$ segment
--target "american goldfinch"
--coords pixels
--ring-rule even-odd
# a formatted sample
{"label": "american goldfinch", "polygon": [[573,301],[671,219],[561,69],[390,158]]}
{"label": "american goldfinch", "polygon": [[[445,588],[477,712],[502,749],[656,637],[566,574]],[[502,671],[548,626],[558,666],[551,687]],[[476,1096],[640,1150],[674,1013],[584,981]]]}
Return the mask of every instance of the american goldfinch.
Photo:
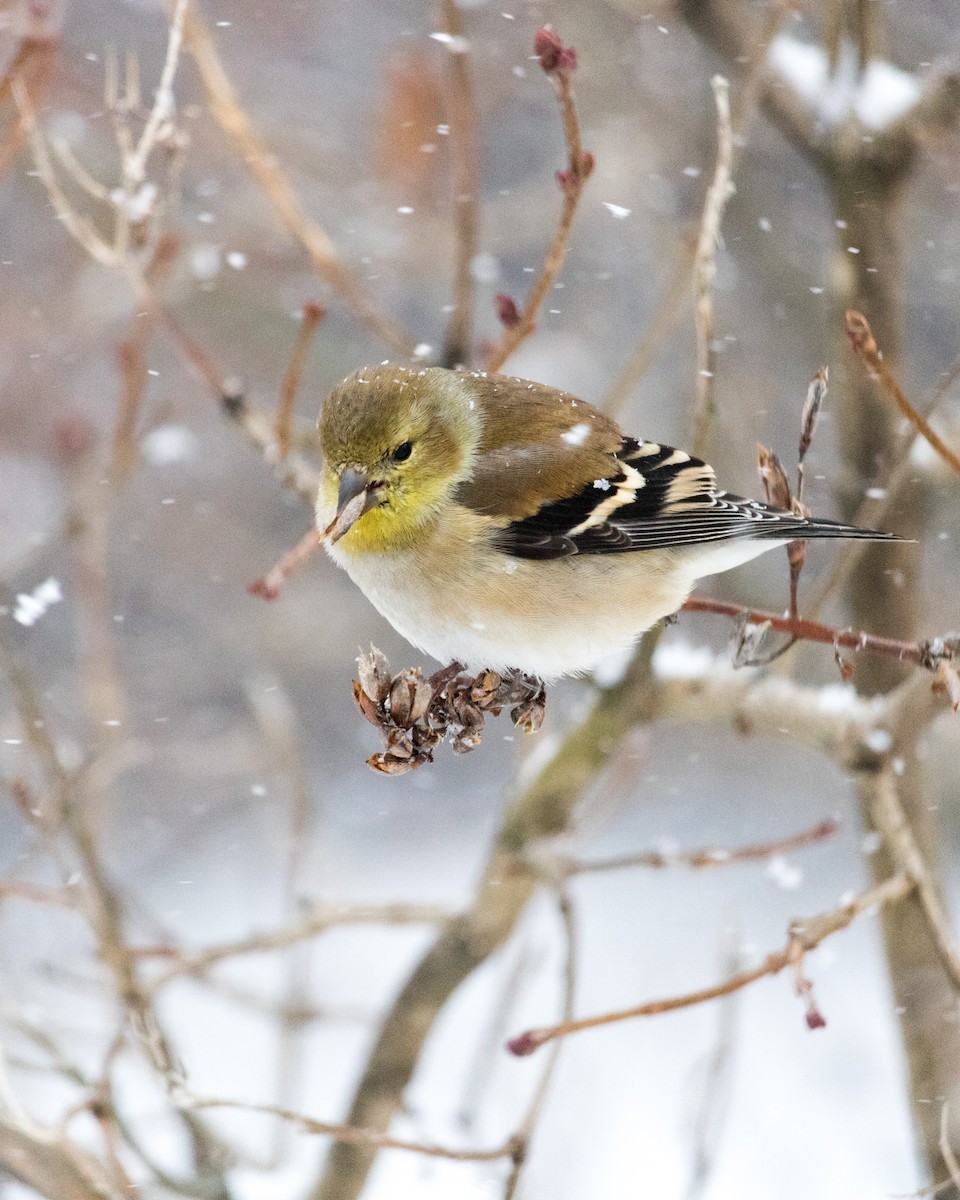
{"label": "american goldfinch", "polygon": [[382,614],[413,645],[443,662],[458,661],[469,669],[519,670],[548,680],[589,670],[602,658],[631,644],[659,619],[678,611],[699,577],[722,572],[797,538],[890,538],[829,520],[809,519],[719,490],[712,468],[686,452],[625,435],[612,420],[588,403],[552,387],[500,375],[386,365],[360,369],[335,388],[324,404],[318,421],[324,464],[316,521],[327,549]]}

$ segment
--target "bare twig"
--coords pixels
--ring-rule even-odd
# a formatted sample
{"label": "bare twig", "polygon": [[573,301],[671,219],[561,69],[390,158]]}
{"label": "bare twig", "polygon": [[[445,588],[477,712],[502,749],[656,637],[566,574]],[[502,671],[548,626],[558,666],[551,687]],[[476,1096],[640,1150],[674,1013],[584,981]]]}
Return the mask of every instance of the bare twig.
{"label": "bare twig", "polygon": [[867,320],[862,314],[849,309],[846,314],[846,332],[854,351],[869,373],[895,402],[902,413],[940,456],[955,471],[960,474],[960,456],[945,443],[922,414],[918,412],[903,393],[892,373],[884,361],[882,352],[877,345]]}
{"label": "bare twig", "polygon": [[15,898],[37,904],[68,908],[75,908],[74,897],[69,889],[48,887],[21,880],[8,878],[0,878],[0,901],[9,898]]}
{"label": "bare twig", "polygon": [[766,624],[774,631],[794,635],[797,639],[851,649],[864,653],[888,657],[921,666],[934,672],[942,662],[951,662],[960,657],[960,634],[911,642],[850,630],[837,629],[808,619],[787,617],[712,598],[692,596],[684,603],[682,611],[706,613],[740,618],[752,624]]}
{"label": "bare twig", "polygon": [[113,436],[110,475],[116,482],[129,478],[136,458],[136,427],[148,378],[148,351],[157,320],[156,293],[162,289],[172,267],[179,246],[176,238],[168,234],[159,239],[150,262],[143,273],[146,292],[144,308],[134,313],[134,329],[119,349],[122,386],[118,417]]}
{"label": "bare twig", "polygon": [[282,462],[277,461],[277,451],[274,422],[266,413],[253,404],[244,395],[237,380],[228,380],[221,381],[222,390],[219,394],[225,413],[240,426],[250,442],[259,452],[267,463],[274,466],[281,486],[296,492],[303,496],[311,506],[315,503],[319,485],[319,473],[291,451]]}
{"label": "bare twig", "polygon": [[174,102],[172,87],[178,64],[183,38],[184,24],[187,14],[188,0],[174,0],[172,10],[165,60],[155,98],[141,135],[132,153],[123,158],[124,187],[131,195],[144,180],[147,160],[155,147],[160,136],[162,127],[173,116]]}
{"label": "bare twig", "polygon": [[[504,1187],[503,1200],[514,1200],[521,1173],[527,1158],[531,1141],[542,1112],[558,1062],[561,1043],[557,1042],[553,1048],[526,1113],[512,1140],[514,1146],[513,1165]],[[557,897],[559,911],[564,933],[565,951],[561,1021],[570,1021],[573,1017],[576,996],[578,951],[576,921],[571,900],[567,892],[561,889]]]}
{"label": "bare twig", "polygon": [[197,14],[191,11],[187,17],[184,35],[208,94],[213,114],[224,131],[235,143],[245,164],[251,172],[287,229],[305,248],[316,271],[345,301],[359,321],[402,354],[411,355],[414,349],[414,340],[378,308],[361,283],[342,262],[328,233],[305,212],[290,183],[241,105],[226,73],[209,31]]}
{"label": "bare twig", "polygon": [[185,951],[170,947],[146,947],[130,952],[138,958],[158,957],[173,959],[172,964],[153,985],[154,990],[180,977],[201,975],[220,962],[245,955],[269,952],[287,948],[334,928],[352,924],[386,924],[391,925],[424,924],[442,925],[450,919],[450,913],[434,905],[408,905],[400,904],[347,907],[321,904],[312,907],[291,923],[194,951]]}
{"label": "bare twig", "polygon": [[295,546],[283,554],[279,560],[265,573],[248,584],[247,590],[250,595],[272,601],[279,598],[284,584],[312,555],[320,545],[319,534],[316,527],[312,527]]}
{"label": "bare twig", "polygon": [[903,874],[898,874],[833,910],[791,924],[787,943],[783,949],[771,953],[758,966],[735,973],[719,984],[693,992],[653,1001],[627,1009],[526,1031],[508,1043],[509,1050],[520,1056],[532,1053],[548,1042],[588,1029],[636,1018],[659,1015],[700,1004],[733,993],[766,976],[774,975],[797,962],[797,954],[811,951],[829,936],[849,926],[856,917],[880,906],[901,900],[913,890],[915,881]]}
{"label": "bare twig", "polygon": [[278,450],[281,461],[286,458],[290,448],[290,432],[293,409],[305,361],[316,329],[325,315],[324,306],[309,301],[303,308],[301,324],[288,367],[281,385],[275,421],[275,430]]}
{"label": "bare twig", "polygon": [[462,1149],[395,1137],[377,1130],[317,1120],[301,1113],[278,1106],[218,1098],[195,1096],[183,1092],[180,1103],[185,1110],[202,1109],[226,1109],[274,1116],[295,1126],[305,1133],[331,1137],[336,1142],[367,1145],[381,1149],[405,1150],[432,1158],[440,1158],[463,1162],[491,1162],[514,1156],[515,1148],[512,1138],[499,1146],[486,1149]]}
{"label": "bare twig", "polygon": [[948,917],[927,863],[911,830],[899,798],[894,777],[890,771],[880,771],[868,784],[874,825],[880,833],[898,871],[912,880],[916,886],[916,892],[927,926],[941,962],[956,989],[960,992],[960,960],[953,946]]}
{"label": "bare twig", "polygon": [[940,1150],[950,1174],[950,1180],[960,1193],[960,1165],[950,1143],[949,1116],[949,1101],[944,1100],[941,1111],[940,1140]]}
{"label": "bare twig", "polygon": [[702,221],[694,258],[694,287],[696,304],[697,368],[693,447],[696,454],[701,455],[705,452],[707,436],[715,411],[714,388],[715,358],[714,339],[713,290],[716,277],[716,248],[720,233],[720,226],[727,203],[735,190],[732,180],[733,138],[729,101],[729,82],[719,74],[710,79],[717,106],[717,157],[714,175],[706,196]]}
{"label": "bare twig", "polygon": [[617,418],[639,382],[649,369],[669,333],[682,314],[690,293],[690,273],[696,247],[692,240],[684,239],[681,243],[672,275],[652,319],[645,329],[631,357],[621,370],[601,408],[611,416]]}
{"label": "bare twig", "polygon": [[[537,315],[546,297],[554,285],[564,262],[574,215],[585,183],[594,167],[594,156],[582,147],[579,121],[571,79],[576,66],[576,53],[572,48],[563,46],[556,34],[547,26],[540,30],[535,41],[535,49],[544,70],[555,87],[560,105],[568,157],[568,169],[557,172],[557,181],[561,189],[563,200],[556,230],[546,252],[540,271],[521,309],[513,305],[507,325],[500,341],[490,349],[485,366],[488,371],[498,371],[513,352],[536,328]],[[506,309],[506,305],[501,304],[501,315]]]}
{"label": "bare twig", "polygon": [[[620,412],[634,389],[649,368],[670,330],[683,313],[692,294],[689,277],[696,258],[697,239],[685,236],[682,240],[673,274],[652,320],[641,336],[633,354],[621,371],[602,407],[614,417]],[[774,0],[767,8],[767,17],[750,53],[738,60],[747,64],[732,103],[732,149],[730,170],[731,176],[747,143],[749,130],[764,83],[769,46],[791,9],[790,0]]]}
{"label": "bare twig", "polygon": [[682,866],[697,869],[732,865],[755,861],[763,861],[775,856],[785,854],[827,840],[835,835],[840,825],[833,819],[825,819],[806,831],[778,839],[729,849],[709,847],[687,852],[647,851],[592,860],[572,861],[567,868],[568,874],[598,873],[638,867],[660,869]]}
{"label": "bare twig", "polygon": [[470,364],[475,298],[475,289],[472,267],[478,244],[478,213],[476,103],[474,98],[469,61],[469,46],[466,39],[462,15],[455,0],[442,0],[442,19],[449,55],[449,82],[447,101],[454,188],[455,253],[453,295],[453,308],[445,335],[442,363],[449,368]]}
{"label": "bare twig", "polygon": [[[29,99],[29,112],[34,112],[40,107],[53,73],[57,50],[57,38],[39,38],[27,36],[21,40],[0,82],[0,112],[5,108],[8,100],[13,94],[12,83],[16,79]],[[0,144],[0,179],[4,176],[28,136],[31,121],[22,104],[18,104],[16,117],[10,124]]]}

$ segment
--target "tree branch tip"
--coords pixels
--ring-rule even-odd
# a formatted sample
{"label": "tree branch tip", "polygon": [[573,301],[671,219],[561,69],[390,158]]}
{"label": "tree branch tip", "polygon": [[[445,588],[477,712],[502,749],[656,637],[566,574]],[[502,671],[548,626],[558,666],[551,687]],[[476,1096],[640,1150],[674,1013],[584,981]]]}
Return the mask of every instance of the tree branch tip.
{"label": "tree branch tip", "polygon": [[506,1049],[513,1055],[517,1057],[525,1057],[531,1055],[551,1038],[549,1031],[534,1029],[530,1029],[506,1042]]}
{"label": "tree branch tip", "polygon": [[514,298],[505,293],[496,295],[495,302],[498,319],[505,328],[513,328],[520,322],[520,313]]}
{"label": "tree branch tip", "polygon": [[805,1018],[807,1028],[812,1031],[818,1029],[827,1027],[827,1020],[816,1007],[811,1007],[806,1011]]}
{"label": "tree branch tip", "polygon": [[547,75],[562,78],[568,78],[577,68],[577,52],[572,46],[565,47],[551,25],[546,24],[537,31],[534,40],[534,52],[543,70]]}
{"label": "tree branch tip", "polygon": [[253,580],[246,585],[246,591],[249,596],[256,598],[261,598],[269,602],[273,602],[279,599],[282,590],[279,584],[264,575]]}

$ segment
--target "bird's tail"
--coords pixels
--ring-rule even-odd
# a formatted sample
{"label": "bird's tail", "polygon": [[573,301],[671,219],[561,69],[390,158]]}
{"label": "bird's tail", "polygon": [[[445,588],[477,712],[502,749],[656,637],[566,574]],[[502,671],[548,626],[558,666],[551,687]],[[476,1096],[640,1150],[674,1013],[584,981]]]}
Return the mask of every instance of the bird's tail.
{"label": "bird's tail", "polygon": [[909,540],[894,534],[850,525],[824,518],[784,517],[779,523],[768,525],[760,524],[752,534],[752,538],[766,540],[782,540],[786,537],[792,540],[811,539],[849,539],[879,542],[893,542]]}

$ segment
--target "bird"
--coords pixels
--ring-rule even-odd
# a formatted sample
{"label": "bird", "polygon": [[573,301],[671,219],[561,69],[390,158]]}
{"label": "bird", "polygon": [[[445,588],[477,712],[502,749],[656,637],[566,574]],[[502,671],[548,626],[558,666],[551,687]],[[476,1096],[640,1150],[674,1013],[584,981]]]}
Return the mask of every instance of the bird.
{"label": "bird", "polygon": [[498,373],[386,364],[359,369],[334,388],[322,406],[318,426],[324,460],[316,508],[317,529],[329,554],[406,641],[438,660],[478,671],[521,672],[548,681],[589,672],[603,659],[626,650],[657,621],[678,612],[699,578],[732,569],[775,547],[800,539],[833,538],[896,540],[894,536],[818,518],[809,518],[720,490],[712,467],[688,452],[626,434],[598,408],[558,388]]}

